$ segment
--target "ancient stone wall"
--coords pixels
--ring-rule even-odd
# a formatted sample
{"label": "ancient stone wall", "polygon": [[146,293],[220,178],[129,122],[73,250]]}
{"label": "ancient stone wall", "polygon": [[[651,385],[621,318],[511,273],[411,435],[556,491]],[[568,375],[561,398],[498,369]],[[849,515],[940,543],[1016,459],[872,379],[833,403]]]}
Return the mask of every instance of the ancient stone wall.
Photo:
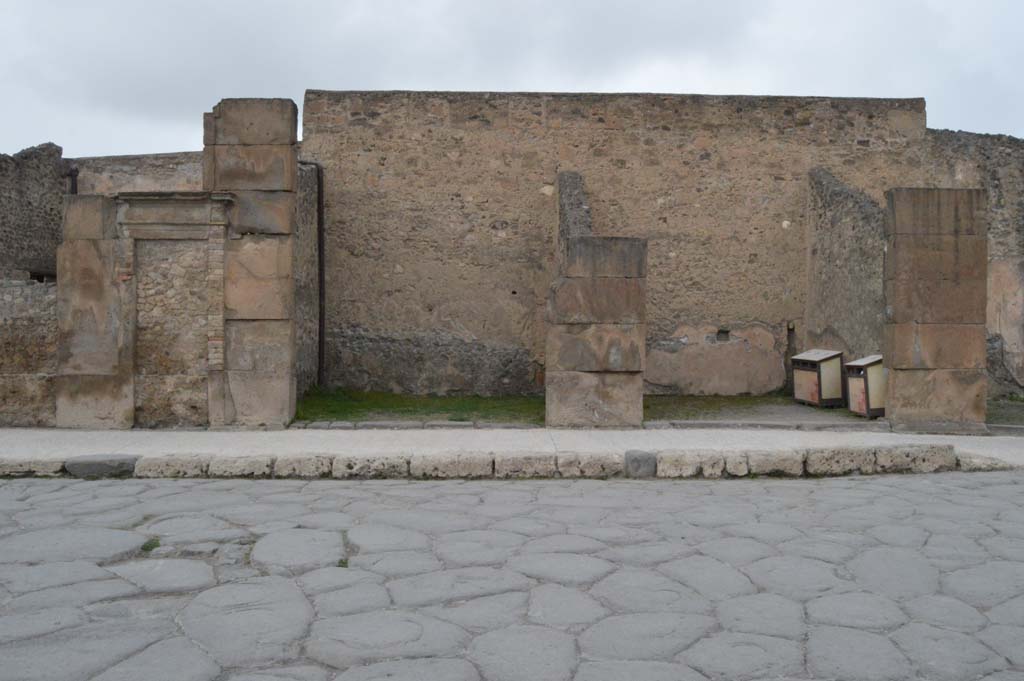
{"label": "ancient stone wall", "polygon": [[324,166],[326,210],[327,370],[332,385],[418,392],[518,393],[535,389],[544,359],[543,303],[554,272],[553,246],[558,214],[553,182],[559,169],[578,170],[586,179],[595,234],[644,237],[649,240],[647,388],[654,392],[765,392],[782,387],[790,323],[799,338],[806,300],[807,172],[818,165],[834,169],[841,180],[879,199],[885,189],[921,175],[913,157],[925,135],[924,101],[904,100],[633,95],[574,95],[309,91],[305,103],[303,156]]}
{"label": "ancient stone wall", "polygon": [[804,318],[805,346],[844,351],[846,361],[881,352],[884,319],[883,270],[884,250],[884,212],[879,204],[862,192],[843,183],[825,168],[814,168],[809,174],[808,235],[807,254],[807,300]]}
{"label": "ancient stone wall", "polygon": [[202,187],[202,152],[177,152],[175,153],[77,158],[69,160],[77,170],[77,189],[79,194],[114,194],[126,192],[187,191],[200,191]]}
{"label": "ancient stone wall", "polygon": [[42,283],[25,278],[21,280],[0,279],[0,425],[25,426],[51,426],[55,424],[54,375],[56,371],[57,346],[56,303],[56,284],[52,282]]}
{"label": "ancient stone wall", "polygon": [[318,248],[319,180],[318,167],[302,163],[299,167],[296,191],[296,207],[295,228],[293,236],[294,310],[293,320],[295,325],[296,345],[295,369],[297,394],[301,396],[318,383],[319,363],[320,304]]}
{"label": "ancient stone wall", "polygon": [[60,231],[63,212],[63,196],[66,190],[65,166],[60,146],[48,143],[24,150],[12,156],[0,154],[0,270],[19,270],[39,274],[53,275],[56,270],[56,251],[60,241]]}

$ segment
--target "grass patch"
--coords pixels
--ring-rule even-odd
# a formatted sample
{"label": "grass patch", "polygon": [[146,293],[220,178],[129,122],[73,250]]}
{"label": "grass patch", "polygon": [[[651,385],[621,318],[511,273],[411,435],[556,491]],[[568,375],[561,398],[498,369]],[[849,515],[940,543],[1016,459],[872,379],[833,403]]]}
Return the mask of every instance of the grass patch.
{"label": "grass patch", "polygon": [[141,551],[148,553],[160,546],[160,539],[154,537],[147,540],[141,547]]}
{"label": "grass patch", "polygon": [[1014,395],[1004,398],[988,400],[987,419],[987,423],[998,425],[1024,425],[1024,398]]}
{"label": "grass patch", "polygon": [[337,567],[342,568],[347,568],[349,567],[349,563],[347,558],[343,558],[338,561],[337,566]]}
{"label": "grass patch", "polygon": [[313,389],[297,405],[296,420],[307,421],[437,420],[470,422],[479,421],[522,423],[542,425],[544,421],[544,396],[511,396],[491,397],[469,396],[428,396],[342,390],[329,390]]}

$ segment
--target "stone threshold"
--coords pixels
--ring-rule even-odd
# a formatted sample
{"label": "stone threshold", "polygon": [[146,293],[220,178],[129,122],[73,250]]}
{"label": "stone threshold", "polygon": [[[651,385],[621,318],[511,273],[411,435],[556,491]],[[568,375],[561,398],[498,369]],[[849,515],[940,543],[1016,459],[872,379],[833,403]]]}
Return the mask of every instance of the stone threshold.
{"label": "stone threshold", "polygon": [[933,444],[902,444],[898,445],[808,447],[779,450],[739,449],[700,449],[630,450],[622,452],[504,452],[460,451],[425,454],[364,454],[360,455],[297,453],[284,455],[224,456],[188,454],[145,455],[115,454],[95,454],[59,459],[0,459],[0,477],[39,476],[43,477],[66,476],[90,479],[103,478],[224,478],[379,479],[426,480],[449,479],[575,479],[579,478],[686,479],[715,479],[771,477],[808,478],[871,474],[996,471],[1014,469],[1013,465],[992,457],[957,452],[953,445]]}

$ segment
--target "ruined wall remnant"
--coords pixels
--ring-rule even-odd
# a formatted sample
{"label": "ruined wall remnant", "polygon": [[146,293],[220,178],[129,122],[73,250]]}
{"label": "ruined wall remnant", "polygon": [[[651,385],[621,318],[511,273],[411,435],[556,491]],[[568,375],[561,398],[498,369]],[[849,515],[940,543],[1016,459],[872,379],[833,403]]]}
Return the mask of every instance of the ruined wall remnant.
{"label": "ruined wall remnant", "polygon": [[302,395],[318,383],[319,363],[320,306],[318,230],[319,210],[319,169],[314,165],[300,164],[296,192],[296,214],[294,224],[293,270],[294,276],[294,316],[296,345],[295,366],[297,394]]}
{"label": "ruined wall remnant", "polygon": [[881,352],[884,317],[883,272],[884,250],[884,212],[879,204],[861,191],[845,184],[824,168],[815,168],[809,174],[808,237],[807,252],[807,299],[804,317],[805,342],[808,347],[821,347],[845,352],[845,358],[852,359]]}
{"label": "ruined wall remnant", "polygon": [[27,426],[55,426],[54,377],[57,363],[56,286],[53,282],[40,283],[24,277],[20,280],[0,279],[0,425]]}
{"label": "ruined wall remnant", "polygon": [[984,429],[987,387],[986,354],[987,229],[986,200],[984,190],[948,189],[894,189],[887,193],[886,250],[884,267],[886,316],[884,352],[889,369],[886,415],[894,427]]}
{"label": "ruined wall remnant", "polygon": [[24,150],[12,156],[0,154],[0,272],[7,270],[27,271],[36,274],[53,275],[56,270],[56,251],[59,244],[66,179],[61,147],[48,143]]}
{"label": "ruined wall remnant", "polygon": [[[367,92],[308,91],[304,110],[302,155],[322,165],[325,183],[327,380],[333,385],[424,392],[520,392],[536,383],[546,361],[544,303],[556,269],[554,224],[560,219],[554,177],[569,167],[586,178],[589,210],[596,225],[612,226],[618,235],[648,239],[647,310],[648,390],[660,392],[767,392],[782,387],[789,324],[799,340],[806,301],[807,173],[821,165],[880,202],[886,188],[919,182],[925,121],[923,100],[635,95]],[[430,357],[414,369],[389,360],[403,344]],[[706,358],[732,373],[727,379],[695,367]],[[719,340],[718,330],[729,331],[729,341]]]}

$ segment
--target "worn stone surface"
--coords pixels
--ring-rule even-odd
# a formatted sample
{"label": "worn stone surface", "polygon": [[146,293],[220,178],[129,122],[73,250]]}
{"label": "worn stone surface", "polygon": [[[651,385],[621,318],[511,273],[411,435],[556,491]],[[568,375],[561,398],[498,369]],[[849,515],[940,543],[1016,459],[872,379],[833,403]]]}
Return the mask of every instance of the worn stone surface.
{"label": "worn stone surface", "polygon": [[[556,678],[568,681],[785,679],[981,679],[1013,681],[1024,672],[1019,651],[1024,624],[1023,475],[1021,471],[813,479],[424,481],[294,480],[140,480],[20,479],[0,481],[0,561],[0,589],[0,680],[180,678],[190,681],[309,681],[434,678],[461,681]],[[318,533],[347,538],[347,560],[287,576],[272,575],[282,567],[258,557],[282,535],[293,539],[279,551],[288,562],[319,551]],[[138,551],[146,538],[159,538],[159,547]],[[117,529],[129,518],[136,532]]]}
{"label": "worn stone surface", "polygon": [[68,474],[80,478],[86,478],[129,477],[134,473],[135,465],[140,456],[127,455],[87,455],[75,457],[65,462],[64,467]]}
{"label": "worn stone surface", "polygon": [[644,370],[645,344],[645,329],[644,325],[594,324],[558,324],[549,326],[546,345],[547,371],[567,370],[572,371],[588,371],[635,372]]}
{"label": "worn stone surface", "polygon": [[267,534],[256,543],[252,550],[251,559],[254,564],[272,572],[299,574],[314,569],[335,565],[346,556],[341,533],[321,530],[301,529],[288,529]]}
{"label": "worn stone surface", "polygon": [[553,324],[642,324],[645,320],[645,278],[561,278],[554,282],[548,302],[548,321]]}
{"label": "worn stone surface", "polygon": [[646,277],[647,240],[629,237],[601,236],[578,236],[564,239],[565,259],[563,272],[566,277],[608,277],[641,278]]}
{"label": "worn stone surface", "polygon": [[637,426],[642,423],[643,411],[643,375],[639,373],[593,373],[573,371],[557,371],[546,374],[547,395],[545,404],[546,414],[545,422],[548,427],[583,426],[609,427],[622,426]]}
{"label": "worn stone surface", "polygon": [[63,195],[66,191],[65,168],[61,147],[51,143],[45,143],[10,155],[0,154],[0,269],[20,269],[42,274],[54,274],[56,249],[61,240],[61,225],[63,214]]}

